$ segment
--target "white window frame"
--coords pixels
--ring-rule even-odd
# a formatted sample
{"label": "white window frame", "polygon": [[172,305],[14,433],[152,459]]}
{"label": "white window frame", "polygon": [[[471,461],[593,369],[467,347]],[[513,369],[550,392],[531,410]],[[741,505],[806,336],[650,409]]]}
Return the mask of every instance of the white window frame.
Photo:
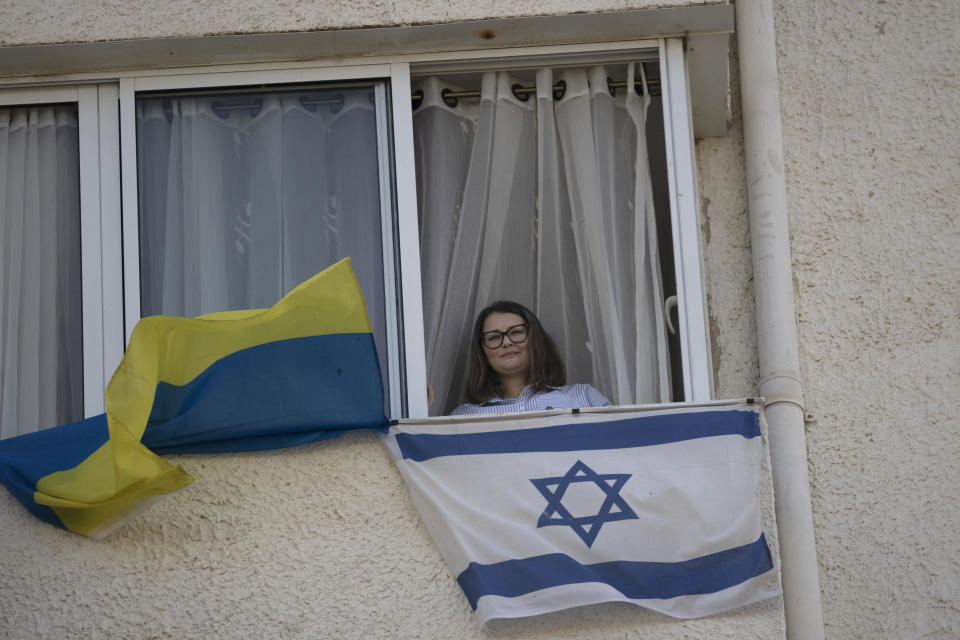
{"label": "white window frame", "polygon": [[141,318],[139,266],[139,215],[137,169],[135,104],[137,93],[148,91],[207,89],[248,85],[321,82],[385,77],[389,72],[388,65],[365,65],[343,69],[331,68],[260,70],[221,72],[214,71],[202,72],[195,70],[121,79],[119,84],[121,148],[120,155],[124,179],[122,183],[124,267],[125,278],[124,285],[125,314],[128,340],[136,323]]}
{"label": "white window frame", "polygon": [[[490,69],[529,66],[535,59],[568,60],[580,66],[620,53],[657,51],[660,66],[671,222],[677,291],[682,371],[685,402],[712,400],[714,392],[700,232],[700,216],[689,78],[683,38],[660,38],[662,39],[572,46],[548,46],[476,51],[454,56],[449,54],[417,56],[414,62],[419,73],[485,68]],[[419,390],[409,389],[411,417],[427,417],[426,390],[416,397]],[[400,218],[401,228],[417,228],[416,207],[414,202],[413,217]],[[398,166],[403,162],[414,164],[412,141],[403,160],[398,147]],[[417,312],[411,316],[419,321],[417,336],[422,350],[422,309],[418,306]],[[419,248],[416,257],[417,266],[417,300],[421,300],[419,282]],[[426,379],[425,366],[420,377],[408,380],[408,385]]]}
{"label": "white window frame", "polygon": [[664,134],[667,159],[668,183],[678,304],[679,336],[681,347],[684,390],[685,401],[708,401],[714,396],[708,316],[705,301],[705,284],[700,233],[701,224],[698,192],[689,77],[683,42],[679,37],[660,40],[661,89],[664,119]]}
{"label": "white window frame", "polygon": [[[245,86],[275,86],[299,84],[390,79],[391,67],[387,63],[333,67],[237,71],[181,72],[124,79],[120,81],[119,91],[122,138],[124,142],[120,154],[123,173],[124,284],[125,314],[128,341],[136,323],[140,318],[139,204],[137,170],[135,105],[138,93],[153,91],[214,90],[219,88]],[[399,298],[394,250],[393,183],[390,168],[395,158],[389,158],[391,122],[387,120],[387,94],[382,84],[375,86],[376,122],[378,146],[377,152],[380,187],[381,232],[387,334],[386,340],[390,411],[393,416],[404,415],[405,404],[400,367],[401,355],[397,302]]]}
{"label": "white window frame", "polygon": [[[535,46],[293,62],[243,64],[125,72],[79,77],[91,84],[43,89],[0,89],[0,104],[14,104],[20,95],[76,95],[72,100],[44,98],[35,102],[79,101],[81,122],[81,200],[84,283],[84,323],[85,411],[88,416],[103,411],[102,391],[122,356],[122,349],[140,315],[138,193],[137,189],[135,99],[139,91],[206,89],[243,85],[344,81],[380,78],[389,80],[392,122],[377,121],[380,129],[392,124],[394,203],[396,214],[396,255],[389,265],[385,243],[384,274],[400,288],[388,301],[401,305],[399,314],[387,310],[392,340],[389,356],[394,364],[403,361],[403,388],[391,389],[393,416],[424,417],[428,415],[411,96],[411,70],[446,69],[472,64],[476,68],[508,68],[533,64],[537,58],[565,59],[583,65],[633,51],[657,51],[660,63],[669,192],[677,286],[684,393],[686,401],[707,401],[714,395],[705,299],[691,105],[686,56],[681,37],[616,42]],[[391,385],[399,385],[401,376],[391,375]],[[406,411],[396,404],[404,395]]]}
{"label": "white window frame", "polygon": [[124,347],[122,316],[110,310],[121,307],[118,296],[121,279],[120,258],[119,156],[116,151],[117,129],[116,83],[91,84],[0,90],[0,106],[7,107],[62,103],[76,104],[78,112],[78,152],[80,186],[81,282],[82,292],[84,416],[89,417],[104,412],[103,392],[109,379],[122,357]]}

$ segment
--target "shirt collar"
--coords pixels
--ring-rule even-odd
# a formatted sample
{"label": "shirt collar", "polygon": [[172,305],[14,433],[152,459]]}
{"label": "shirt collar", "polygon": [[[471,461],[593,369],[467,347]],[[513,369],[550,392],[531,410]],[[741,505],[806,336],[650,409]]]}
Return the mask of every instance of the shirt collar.
{"label": "shirt collar", "polygon": [[[479,406],[490,406],[513,403],[527,400],[535,395],[532,385],[527,385],[518,397],[504,399],[496,396],[480,404]],[[547,392],[556,390],[558,387],[547,386],[546,389]]]}

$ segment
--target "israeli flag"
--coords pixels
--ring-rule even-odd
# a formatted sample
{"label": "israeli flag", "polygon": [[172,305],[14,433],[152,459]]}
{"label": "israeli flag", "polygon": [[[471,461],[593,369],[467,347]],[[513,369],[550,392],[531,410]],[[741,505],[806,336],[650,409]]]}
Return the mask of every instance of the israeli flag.
{"label": "israeli flag", "polygon": [[482,624],[492,619],[530,616],[582,605],[613,601],[629,602],[678,618],[694,618],[718,613],[779,595],[777,577],[761,526],[757,492],[761,458],[760,408],[748,401],[652,410],[605,409],[404,421],[392,427],[385,439],[426,526]]}

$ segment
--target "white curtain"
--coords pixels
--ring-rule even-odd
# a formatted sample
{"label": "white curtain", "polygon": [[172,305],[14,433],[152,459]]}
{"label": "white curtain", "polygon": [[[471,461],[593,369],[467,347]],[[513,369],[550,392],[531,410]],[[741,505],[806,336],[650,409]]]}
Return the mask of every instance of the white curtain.
{"label": "white curtain", "polygon": [[303,280],[343,257],[350,256],[366,299],[381,361],[385,362],[385,328],[376,119],[370,86],[339,91],[266,93],[246,96],[149,98],[138,101],[138,169],[141,216],[141,313],[192,316],[215,311],[268,307]]}
{"label": "white curtain", "polygon": [[76,107],[40,107],[0,109],[0,437],[9,437],[83,418],[81,281],[78,140]]}
{"label": "white curtain", "polygon": [[[634,92],[635,65],[629,64],[627,90],[610,96],[605,68],[536,72],[536,95],[524,100],[511,90],[519,81],[504,72],[482,74],[479,106],[462,100],[453,108],[442,100],[443,89],[460,90],[431,77],[419,83],[425,99],[414,115],[421,221],[421,242],[428,380],[435,392],[434,413],[446,413],[463,401],[472,324],[480,309],[498,299],[515,300],[532,308],[561,348],[571,382],[590,382],[619,404],[670,400],[667,347],[662,311],[662,290],[645,130],[649,94]],[[555,101],[552,87],[562,81],[566,88],[562,98]]]}

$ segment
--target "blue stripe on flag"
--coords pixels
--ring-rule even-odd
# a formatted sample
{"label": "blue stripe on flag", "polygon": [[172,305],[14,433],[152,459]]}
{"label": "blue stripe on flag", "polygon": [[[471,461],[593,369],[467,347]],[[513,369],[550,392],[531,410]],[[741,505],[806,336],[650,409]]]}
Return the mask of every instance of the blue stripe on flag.
{"label": "blue stripe on flag", "polygon": [[157,385],[154,402],[142,443],[156,454],[233,452],[289,447],[334,437],[349,429],[366,428],[386,429],[380,373],[372,335],[367,333],[317,335],[276,341],[242,350],[220,359],[187,384],[178,386],[162,382]]}
{"label": "blue stripe on flag", "polygon": [[585,565],[564,554],[552,554],[485,565],[471,563],[457,578],[474,611],[479,599],[487,595],[514,597],[548,588],[577,583],[605,583],[616,589],[629,599],[666,599],[687,595],[714,593],[736,585],[771,570],[773,566],[771,556],[763,533],[753,543],[685,561],[671,563],[653,562],[617,561]]}
{"label": "blue stripe on flag", "polygon": [[526,429],[494,431],[464,434],[417,434],[397,433],[396,440],[404,458],[419,462],[442,456],[508,453],[575,451],[613,449],[656,445],[706,437],[726,435],[740,435],[746,438],[761,436],[758,413],[751,411],[704,411],[699,412],[660,414],[607,422],[589,423],[578,422],[564,425]]}
{"label": "blue stripe on flag", "polygon": [[0,480],[8,489],[29,511],[42,520],[59,527],[64,526],[52,508],[34,502],[34,495],[37,482],[49,474],[75,467],[103,445],[110,438],[105,414],[99,414],[87,419],[14,437],[0,441]]}

